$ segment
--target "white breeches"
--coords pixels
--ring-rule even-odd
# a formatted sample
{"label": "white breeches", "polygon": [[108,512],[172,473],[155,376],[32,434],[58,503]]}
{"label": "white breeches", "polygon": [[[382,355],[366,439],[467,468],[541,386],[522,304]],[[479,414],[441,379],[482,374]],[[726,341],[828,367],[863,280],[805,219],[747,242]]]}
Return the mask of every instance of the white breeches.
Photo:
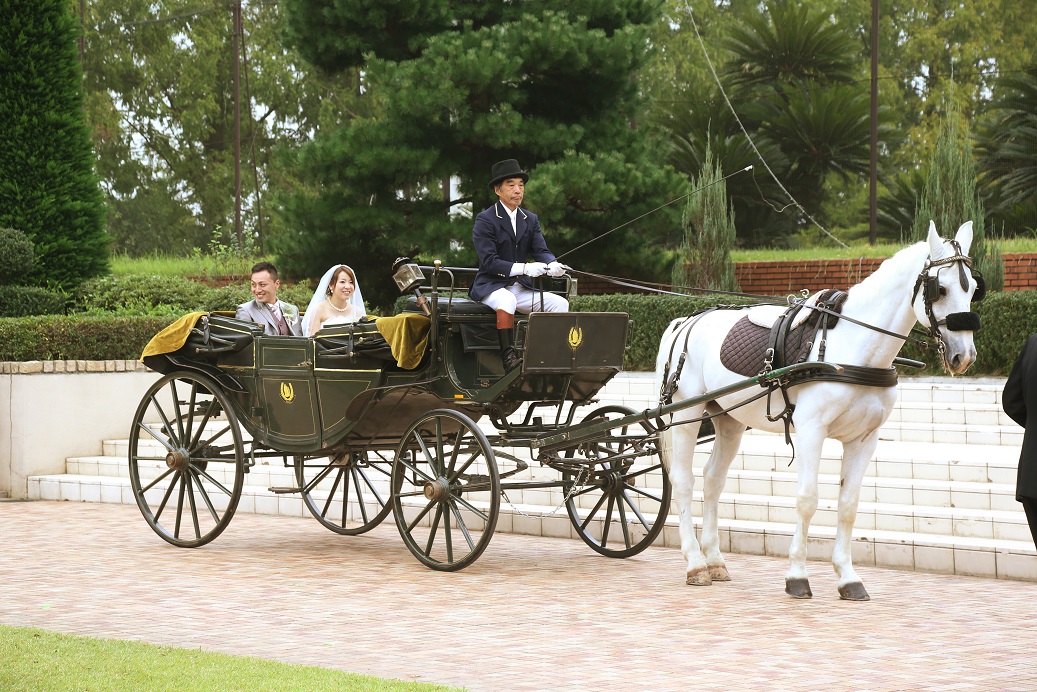
{"label": "white breeches", "polygon": [[555,312],[568,312],[569,306],[567,299],[553,293],[536,291],[527,288],[516,282],[506,287],[498,289],[486,297],[482,302],[495,310],[503,310],[511,314],[518,312],[526,314],[536,311]]}

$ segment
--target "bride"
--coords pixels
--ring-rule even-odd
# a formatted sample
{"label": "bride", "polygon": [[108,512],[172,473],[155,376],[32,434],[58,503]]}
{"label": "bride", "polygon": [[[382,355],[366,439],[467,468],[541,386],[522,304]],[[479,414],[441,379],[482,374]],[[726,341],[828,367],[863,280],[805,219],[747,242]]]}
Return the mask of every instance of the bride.
{"label": "bride", "polygon": [[366,311],[360,289],[354,271],[346,265],[340,264],[332,267],[324,274],[309,304],[303,319],[302,327],[304,335],[311,336],[324,326],[355,322],[362,318]]}

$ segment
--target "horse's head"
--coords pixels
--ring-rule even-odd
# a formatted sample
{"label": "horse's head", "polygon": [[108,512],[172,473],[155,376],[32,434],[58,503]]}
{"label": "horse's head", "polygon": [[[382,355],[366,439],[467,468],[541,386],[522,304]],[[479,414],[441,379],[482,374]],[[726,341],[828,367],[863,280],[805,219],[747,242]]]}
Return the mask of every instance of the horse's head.
{"label": "horse's head", "polygon": [[972,220],[961,225],[953,240],[942,240],[936,230],[935,224],[931,220],[928,235],[929,255],[916,281],[911,305],[919,322],[928,326],[931,337],[937,340],[945,369],[952,374],[964,374],[975,360],[974,332],[979,328],[979,317],[971,308],[971,303],[981,300],[986,291],[982,276],[972,269],[972,262],[968,254],[973,238]]}

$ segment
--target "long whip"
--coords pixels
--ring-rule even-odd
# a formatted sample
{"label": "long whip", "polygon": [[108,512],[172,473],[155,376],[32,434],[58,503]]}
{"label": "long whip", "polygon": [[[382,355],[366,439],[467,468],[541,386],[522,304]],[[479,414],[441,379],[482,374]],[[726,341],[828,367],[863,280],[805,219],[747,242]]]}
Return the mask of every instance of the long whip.
{"label": "long whip", "polygon": [[714,185],[724,181],[740,173],[750,171],[754,165],[749,165],[744,168],[734,172],[700,187],[665,203],[608,231],[599,235],[584,243],[568,251],[557,257],[558,260],[628,225],[667,206]]}

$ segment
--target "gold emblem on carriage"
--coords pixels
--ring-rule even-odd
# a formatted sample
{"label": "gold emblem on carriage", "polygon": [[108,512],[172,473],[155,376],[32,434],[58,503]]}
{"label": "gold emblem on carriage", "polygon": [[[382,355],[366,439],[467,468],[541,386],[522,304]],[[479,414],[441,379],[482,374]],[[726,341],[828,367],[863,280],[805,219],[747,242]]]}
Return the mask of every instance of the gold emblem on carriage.
{"label": "gold emblem on carriage", "polygon": [[287,403],[292,403],[295,397],[294,388],[292,384],[288,382],[280,382],[280,394],[282,399]]}
{"label": "gold emblem on carriage", "polygon": [[571,349],[575,351],[582,343],[583,339],[583,332],[581,328],[575,326],[570,329],[568,336],[568,343]]}

